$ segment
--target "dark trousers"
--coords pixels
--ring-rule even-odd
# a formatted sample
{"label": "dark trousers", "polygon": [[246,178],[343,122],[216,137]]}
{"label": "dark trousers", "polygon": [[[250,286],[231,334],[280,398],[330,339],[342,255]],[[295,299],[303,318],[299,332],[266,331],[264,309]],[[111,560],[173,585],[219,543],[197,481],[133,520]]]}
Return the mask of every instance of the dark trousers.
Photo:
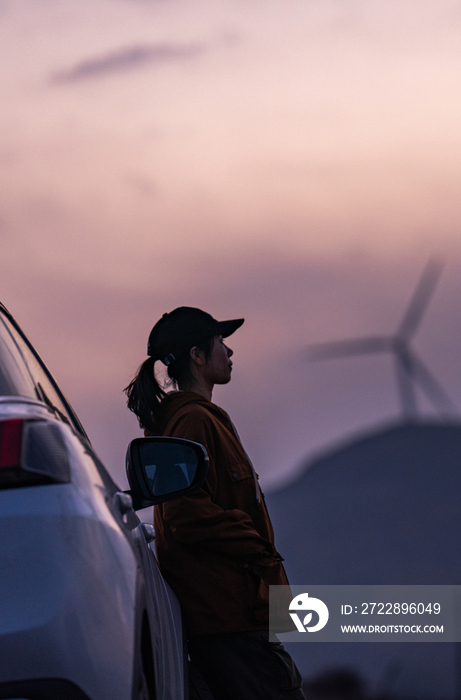
{"label": "dark trousers", "polygon": [[306,700],[301,688],[302,678],[291,657],[279,641],[269,641],[268,632],[244,632],[242,633],[205,635],[194,637],[189,640],[189,654],[192,662],[200,672],[213,694],[215,700]]}

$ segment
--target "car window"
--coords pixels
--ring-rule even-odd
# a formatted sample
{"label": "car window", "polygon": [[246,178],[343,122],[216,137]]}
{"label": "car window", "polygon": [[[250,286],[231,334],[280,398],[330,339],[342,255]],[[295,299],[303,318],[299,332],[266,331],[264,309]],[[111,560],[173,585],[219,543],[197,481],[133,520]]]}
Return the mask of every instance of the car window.
{"label": "car window", "polygon": [[0,396],[23,396],[36,399],[37,397],[34,383],[21,354],[17,346],[6,327],[2,316],[0,316]]}
{"label": "car window", "polygon": [[41,400],[53,409],[62,419],[78,428],[80,432],[85,433],[80,423],[70,407],[64,399],[55,385],[50,375],[34,353],[19,331],[7,317],[1,316],[0,317],[10,336],[10,346],[14,344],[16,347],[16,353],[26,361],[21,363],[26,365],[30,374],[32,389],[32,395],[30,392],[26,394],[22,393],[20,395],[32,396]]}

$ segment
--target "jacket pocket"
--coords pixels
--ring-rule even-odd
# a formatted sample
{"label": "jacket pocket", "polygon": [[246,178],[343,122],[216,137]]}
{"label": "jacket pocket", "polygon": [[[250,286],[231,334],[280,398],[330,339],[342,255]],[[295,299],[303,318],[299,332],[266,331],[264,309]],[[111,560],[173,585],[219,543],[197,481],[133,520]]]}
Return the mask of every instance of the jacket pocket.
{"label": "jacket pocket", "polygon": [[241,461],[240,462],[232,463],[225,466],[225,470],[229,478],[232,483],[236,483],[244,480],[245,479],[250,479],[254,482],[254,474],[250,466],[247,462]]}

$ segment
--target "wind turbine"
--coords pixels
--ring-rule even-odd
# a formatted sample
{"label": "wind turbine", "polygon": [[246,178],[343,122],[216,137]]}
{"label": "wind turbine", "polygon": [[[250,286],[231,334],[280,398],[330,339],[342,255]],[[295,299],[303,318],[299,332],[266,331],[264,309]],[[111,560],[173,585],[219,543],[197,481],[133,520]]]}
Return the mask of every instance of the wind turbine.
{"label": "wind turbine", "polygon": [[387,352],[393,353],[403,416],[407,420],[414,420],[417,414],[417,407],[415,389],[417,384],[437,410],[445,417],[449,414],[457,413],[457,409],[435,378],[410,347],[410,341],[418,328],[440,277],[443,266],[441,261],[431,258],[427,264],[417,285],[405,314],[395,333],[390,336],[373,336],[348,340],[322,343],[311,345],[307,353],[311,360],[324,360],[357,355]]}

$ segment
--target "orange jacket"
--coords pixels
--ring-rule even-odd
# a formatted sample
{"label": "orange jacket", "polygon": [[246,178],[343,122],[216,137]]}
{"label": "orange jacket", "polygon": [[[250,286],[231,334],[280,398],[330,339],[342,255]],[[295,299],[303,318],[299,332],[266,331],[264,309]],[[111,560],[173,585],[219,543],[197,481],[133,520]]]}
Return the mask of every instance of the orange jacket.
{"label": "orange jacket", "polygon": [[275,549],[273,529],[255,473],[227,414],[222,409],[194,392],[171,392],[162,403],[164,410],[163,435],[186,438],[203,444],[208,451],[210,462],[207,478],[202,487],[190,495],[154,507],[155,542],[160,569],[181,603],[189,636],[205,634],[268,630],[268,584],[280,585],[288,583],[280,556]]}

